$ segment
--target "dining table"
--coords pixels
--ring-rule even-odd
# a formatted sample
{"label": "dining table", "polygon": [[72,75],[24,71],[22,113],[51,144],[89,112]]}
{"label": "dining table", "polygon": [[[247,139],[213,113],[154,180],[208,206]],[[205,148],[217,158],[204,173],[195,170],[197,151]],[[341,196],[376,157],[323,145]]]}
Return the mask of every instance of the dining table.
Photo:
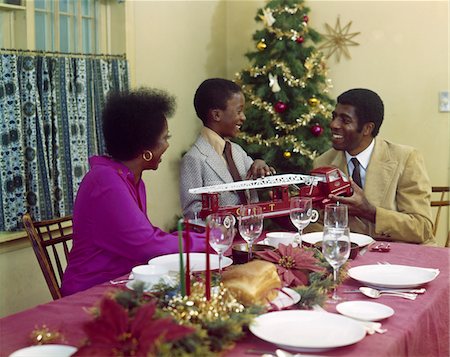
{"label": "dining table", "polygon": [[[431,281],[421,286],[425,288],[426,292],[418,295],[414,301],[392,296],[383,296],[375,300],[365,296],[356,290],[365,284],[350,277],[346,278],[338,288],[338,294],[346,301],[375,301],[391,307],[394,311],[393,315],[380,321],[384,333],[367,334],[362,340],[354,344],[318,351],[308,351],[306,355],[329,356],[381,356],[385,357],[414,356],[450,356],[449,343],[450,339],[449,328],[450,281],[449,274],[450,248],[445,248],[394,242],[390,242],[389,251],[374,251],[370,249],[347,262],[347,268],[378,264],[389,264],[438,269],[440,273]],[[31,345],[30,333],[44,325],[51,331],[58,331],[64,338],[64,344],[80,347],[86,337],[82,328],[83,324],[92,318],[87,309],[98,303],[108,290],[119,288],[108,281],[86,290],[0,319],[0,356],[9,356],[12,352]],[[244,337],[237,341],[233,347],[221,354],[228,357],[273,354],[278,347],[274,344],[256,337],[250,330],[246,330]],[[327,312],[336,313],[336,304],[327,302],[323,307]],[[337,329],[336,334],[342,332]]]}

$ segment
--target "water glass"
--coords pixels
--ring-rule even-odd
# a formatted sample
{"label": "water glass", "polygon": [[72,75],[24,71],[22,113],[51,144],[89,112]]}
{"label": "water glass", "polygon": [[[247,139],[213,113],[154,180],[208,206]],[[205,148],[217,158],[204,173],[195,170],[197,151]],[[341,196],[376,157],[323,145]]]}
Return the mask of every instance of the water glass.
{"label": "water glass", "polygon": [[235,217],[233,215],[225,213],[214,213],[209,215],[206,219],[206,223],[209,228],[210,234],[209,243],[212,248],[218,253],[219,257],[219,273],[223,272],[222,271],[222,262],[223,254],[229,249],[232,244],[236,231],[235,225],[236,221]]}
{"label": "water glass", "polygon": [[251,261],[252,257],[252,250],[253,242],[260,237],[263,229],[263,217],[262,208],[256,205],[244,205],[240,207],[238,216],[239,218],[239,232],[243,239],[247,242],[248,246],[248,261]]}
{"label": "water glass", "polygon": [[349,228],[324,227],[322,246],[322,252],[325,258],[332,267],[333,269],[334,291],[330,302],[336,302],[341,299],[337,294],[337,277],[340,267],[349,259],[351,243],[350,240],[350,232]]}
{"label": "water glass", "polygon": [[303,229],[308,226],[311,220],[313,214],[312,203],[312,199],[308,197],[292,197],[290,204],[290,218],[293,224],[298,230],[298,238],[296,243],[301,247],[302,245],[302,239]]}
{"label": "water glass", "polygon": [[333,203],[331,204],[326,204],[324,211],[324,227],[344,228],[348,227],[348,209],[347,205],[338,203]]}

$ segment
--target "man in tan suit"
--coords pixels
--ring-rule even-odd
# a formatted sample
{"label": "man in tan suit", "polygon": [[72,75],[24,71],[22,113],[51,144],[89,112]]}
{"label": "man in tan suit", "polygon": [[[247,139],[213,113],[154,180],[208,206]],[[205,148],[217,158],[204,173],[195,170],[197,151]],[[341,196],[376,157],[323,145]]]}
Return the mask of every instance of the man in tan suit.
{"label": "man in tan suit", "polygon": [[338,197],[330,194],[330,199],[348,205],[349,215],[349,226],[351,231],[366,234],[378,239],[418,243],[428,243],[433,242],[431,211],[430,203],[431,187],[422,155],[414,148],[389,142],[377,136],[384,117],[384,106],[380,97],[374,92],[367,89],[352,89],[340,95],[337,99],[337,103],[330,126],[332,134],[332,148],[323,154],[314,161],[314,167],[327,166],[336,166],[353,178],[352,187],[355,193],[350,197]]}

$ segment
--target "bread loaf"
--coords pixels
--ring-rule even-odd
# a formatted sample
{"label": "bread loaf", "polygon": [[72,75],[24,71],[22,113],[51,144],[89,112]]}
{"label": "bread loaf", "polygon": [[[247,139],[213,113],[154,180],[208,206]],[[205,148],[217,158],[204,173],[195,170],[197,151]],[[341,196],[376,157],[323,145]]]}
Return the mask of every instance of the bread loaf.
{"label": "bread loaf", "polygon": [[276,297],[281,286],[281,282],[277,272],[276,266],[272,263],[260,260],[254,260],[248,263],[234,266],[230,268],[222,274],[222,281],[224,285],[235,297],[239,301],[244,305],[259,304],[266,304]]}

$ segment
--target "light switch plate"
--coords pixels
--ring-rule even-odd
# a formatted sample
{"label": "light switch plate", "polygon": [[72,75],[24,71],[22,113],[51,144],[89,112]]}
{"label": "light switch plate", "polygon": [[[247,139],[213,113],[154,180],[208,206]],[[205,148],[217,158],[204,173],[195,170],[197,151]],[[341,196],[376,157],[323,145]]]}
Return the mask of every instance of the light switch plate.
{"label": "light switch plate", "polygon": [[447,91],[443,91],[439,92],[439,111],[442,112],[450,112],[450,101],[449,92]]}

